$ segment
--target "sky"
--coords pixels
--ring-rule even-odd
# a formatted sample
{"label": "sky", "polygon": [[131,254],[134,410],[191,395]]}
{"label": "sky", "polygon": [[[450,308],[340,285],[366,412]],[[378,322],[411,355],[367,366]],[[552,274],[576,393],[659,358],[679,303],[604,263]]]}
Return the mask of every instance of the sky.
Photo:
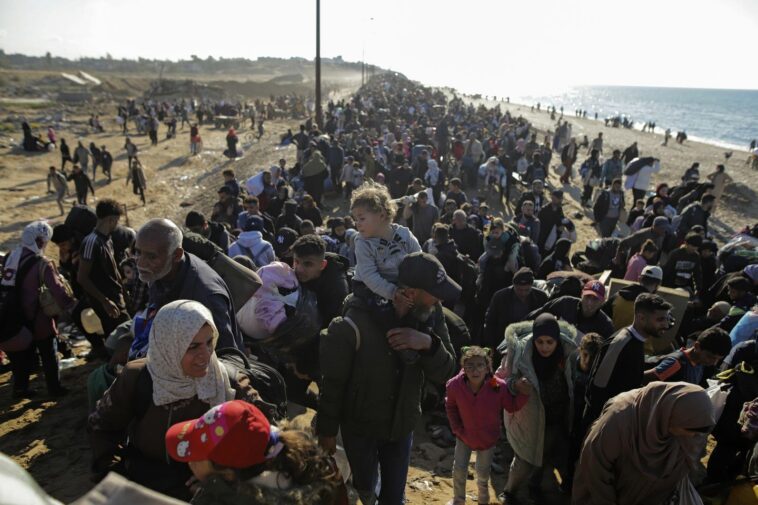
{"label": "sky", "polygon": [[[425,84],[452,86],[462,91],[496,95],[543,94],[560,91],[571,85],[593,84],[758,89],[758,65],[755,58],[755,35],[758,31],[758,0],[473,0],[453,2],[442,0],[322,0],[321,5],[321,57],[341,56],[346,60],[368,62],[398,71]],[[315,54],[315,0],[228,0],[219,3],[195,0],[0,0],[0,48],[6,52],[42,55],[46,52],[71,58],[110,54],[116,58],[189,59],[190,55],[256,58],[260,56],[313,58]]]}

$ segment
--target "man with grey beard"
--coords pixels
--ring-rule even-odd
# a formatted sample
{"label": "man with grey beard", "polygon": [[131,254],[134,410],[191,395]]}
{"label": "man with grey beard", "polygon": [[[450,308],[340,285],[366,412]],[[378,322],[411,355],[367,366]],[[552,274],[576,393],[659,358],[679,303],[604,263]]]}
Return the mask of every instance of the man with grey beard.
{"label": "man with grey beard", "polygon": [[[140,280],[149,284],[149,293],[147,313],[154,312],[170,302],[182,299],[193,300],[202,304],[210,310],[219,333],[216,348],[234,347],[245,352],[242,336],[237,324],[231,295],[227,286],[220,276],[200,258],[182,249],[182,232],[172,221],[165,219],[151,219],[138,230],[135,246],[135,257]],[[135,338],[139,338],[135,331]],[[133,344],[132,351],[136,351]]]}
{"label": "man with grey beard", "polygon": [[449,278],[440,262],[432,255],[418,252],[407,255],[399,265],[399,288],[412,302],[412,308],[395,306],[393,312],[372,310],[358,297],[348,295],[343,311],[344,316],[335,318],[321,337],[319,352],[322,378],[316,428],[320,445],[331,454],[335,452],[337,431],[341,430],[344,447],[352,470],[354,486],[363,503],[376,503],[377,468],[381,467],[381,488],[379,503],[395,504],[403,502],[414,430],[421,413],[421,389],[425,382],[443,384],[456,373],[456,364],[440,301],[454,302],[460,295],[462,288]]}

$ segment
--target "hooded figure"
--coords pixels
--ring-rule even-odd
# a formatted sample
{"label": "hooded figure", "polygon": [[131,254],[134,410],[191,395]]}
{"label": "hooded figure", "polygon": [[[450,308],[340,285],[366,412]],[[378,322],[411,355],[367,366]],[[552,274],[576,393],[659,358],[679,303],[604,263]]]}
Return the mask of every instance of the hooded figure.
{"label": "hooded figure", "polygon": [[244,223],[243,230],[236,241],[229,246],[229,256],[234,257],[239,255],[243,255],[251,259],[257,268],[267,265],[276,260],[276,258],[272,244],[263,239],[264,221],[260,216],[253,215],[248,217]]}
{"label": "hooded figure", "polygon": [[681,382],[670,383],[652,382],[643,388],[632,390],[618,395],[607,403],[600,417],[595,423],[585,439],[574,482],[572,503],[585,505],[612,503],[628,505],[664,503],[681,483],[699,464],[699,455],[705,443],[707,434],[715,424],[712,404],[706,392],[698,386]]}
{"label": "hooded figure", "polygon": [[[567,323],[556,320],[552,314],[541,314],[534,322],[528,321],[512,324],[506,329],[504,342],[498,346],[498,351],[505,354],[496,375],[504,379],[510,377],[514,383],[522,377],[526,378],[533,388],[526,405],[517,412],[504,414],[504,422],[508,440],[516,455],[513,462],[506,487],[506,495],[515,493],[519,487],[529,479],[530,474],[546,464],[560,469],[565,465],[567,457],[559,454],[558,446],[561,440],[567,440],[571,428],[567,422],[573,409],[573,367],[570,362],[576,350],[576,329]],[[538,339],[543,341],[547,336],[557,343],[553,352],[546,357],[540,350]]]}
{"label": "hooded figure", "polygon": [[7,286],[15,286],[16,275],[22,255],[24,255],[25,251],[29,251],[35,256],[42,256],[44,247],[51,240],[54,231],[46,221],[38,220],[27,225],[23,230],[21,238],[21,244],[9,253],[4,265],[4,272],[9,276],[3,275],[2,280],[2,285]]}
{"label": "hooded figure", "polygon": [[548,274],[555,271],[568,271],[572,270],[569,254],[572,242],[568,239],[562,238],[556,242],[552,253],[547,256],[541,263],[536,276],[540,279],[547,279]]}

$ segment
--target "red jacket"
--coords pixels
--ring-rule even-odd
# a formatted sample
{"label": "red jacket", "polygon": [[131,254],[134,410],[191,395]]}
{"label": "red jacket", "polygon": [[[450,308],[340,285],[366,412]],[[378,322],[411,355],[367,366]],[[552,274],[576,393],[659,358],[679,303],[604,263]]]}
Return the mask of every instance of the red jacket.
{"label": "red jacket", "polygon": [[501,430],[501,413],[502,409],[512,413],[522,408],[528,400],[528,396],[520,394],[516,396],[512,395],[504,380],[490,375],[476,395],[468,386],[465,374],[462,369],[459,374],[447,382],[445,406],[452,432],[473,450],[485,450],[494,446],[499,438]]}

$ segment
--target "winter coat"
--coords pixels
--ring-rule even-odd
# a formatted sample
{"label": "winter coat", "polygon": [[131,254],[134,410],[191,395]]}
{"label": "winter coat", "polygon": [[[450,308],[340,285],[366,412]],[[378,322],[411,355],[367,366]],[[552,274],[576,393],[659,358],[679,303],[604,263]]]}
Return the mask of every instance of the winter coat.
{"label": "winter coat", "polygon": [[[128,363],[112,385],[98,402],[95,411],[90,414],[87,423],[87,430],[93,452],[92,469],[96,474],[103,474],[115,464],[115,455],[124,453],[120,446],[127,442],[125,469],[129,479],[153,489],[178,498],[189,499],[188,489],[184,484],[191,475],[188,465],[172,461],[166,452],[165,433],[175,423],[202,417],[211,406],[196,396],[162,406],[155,406],[152,397],[152,389],[141,386],[141,374],[149,374],[146,359],[138,359]],[[235,398],[252,402],[260,397],[245,374],[240,373],[231,384],[235,391]],[[150,399],[139,399],[140,394],[150,394]],[[144,412],[139,412],[139,407],[142,403],[146,407]]]}
{"label": "winter coat", "polygon": [[[532,331],[533,322],[525,321],[508,326],[506,330],[504,343],[498,350],[507,353],[496,373],[498,377],[517,379],[524,377],[531,383],[533,392],[523,408],[513,413],[504,413],[504,422],[509,443],[519,457],[534,466],[542,466],[545,437],[545,410],[540,396],[539,383],[532,361],[533,339]],[[561,343],[564,351],[564,370],[569,396],[569,412],[573,412],[573,369],[569,360],[574,359],[576,330],[564,321],[559,321]]]}
{"label": "winter coat", "polygon": [[317,302],[317,308],[324,326],[328,325],[332,319],[340,315],[344,301],[350,291],[347,273],[350,262],[344,257],[333,253],[327,252],[324,257],[328,264],[317,278],[301,284],[304,289],[311,291],[315,294]]}
{"label": "winter coat", "polygon": [[405,437],[414,430],[421,415],[421,394],[423,382],[442,384],[455,374],[456,367],[441,305],[437,305],[427,324],[432,327],[421,330],[433,337],[431,349],[419,353],[419,360],[412,364],[404,364],[396,353],[389,346],[386,333],[394,322],[378,317],[358,297],[350,296],[345,303],[344,316],[335,318],[321,335],[319,352],[322,374],[316,432],[321,436],[336,436],[339,429],[353,434],[394,442]]}
{"label": "winter coat", "polygon": [[513,395],[504,380],[488,375],[477,393],[473,392],[467,383],[465,373],[462,369],[459,374],[447,382],[446,389],[445,407],[452,433],[462,440],[471,449],[477,451],[492,448],[497,443],[501,431],[500,426],[501,410],[511,413],[523,408],[529,397],[521,394]]}

